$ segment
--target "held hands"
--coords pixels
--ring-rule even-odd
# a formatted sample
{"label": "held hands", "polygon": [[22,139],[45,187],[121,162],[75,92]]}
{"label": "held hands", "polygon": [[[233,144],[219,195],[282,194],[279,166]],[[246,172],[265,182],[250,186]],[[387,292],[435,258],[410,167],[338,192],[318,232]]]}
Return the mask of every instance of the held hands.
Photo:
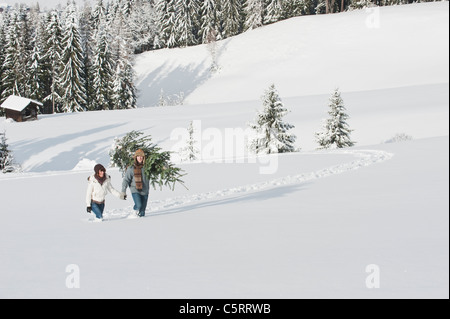
{"label": "held hands", "polygon": [[121,201],[122,200],[126,200],[127,198],[127,197],[126,193],[121,193],[120,196]]}
{"label": "held hands", "polygon": [[92,208],[90,207],[91,206],[87,207],[87,213],[91,213],[92,212]]}

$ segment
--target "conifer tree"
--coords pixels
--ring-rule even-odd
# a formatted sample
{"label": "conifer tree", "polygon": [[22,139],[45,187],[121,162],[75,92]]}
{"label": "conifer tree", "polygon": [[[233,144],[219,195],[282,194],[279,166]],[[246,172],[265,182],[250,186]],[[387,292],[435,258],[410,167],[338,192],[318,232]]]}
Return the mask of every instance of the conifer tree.
{"label": "conifer tree", "polygon": [[15,95],[20,96],[24,95],[25,91],[24,85],[26,72],[26,61],[27,53],[21,39],[21,32],[19,12],[14,10],[11,15],[10,23],[7,30],[6,39],[3,68],[4,68],[2,82],[4,89],[3,93],[6,97],[10,95]]}
{"label": "conifer tree", "polygon": [[19,11],[19,28],[20,26],[19,37],[22,44],[21,50],[22,48],[21,59],[23,64],[22,67],[23,72],[22,79],[22,92],[23,96],[30,96],[30,90],[31,92],[30,83],[30,72],[29,68],[30,64],[30,58],[33,50],[34,42],[33,44],[34,34],[33,21],[30,21],[31,14],[34,10],[21,5]]}
{"label": "conifer tree", "polygon": [[264,0],[247,0],[245,8],[246,17],[245,24],[244,26],[245,30],[251,30],[262,26],[263,24],[264,10]]}
{"label": "conifer tree", "polygon": [[171,162],[171,153],[167,151],[163,151],[158,145],[152,143],[152,136],[143,136],[145,133],[138,131],[131,131],[122,138],[116,138],[109,152],[112,167],[118,167],[122,174],[125,174],[127,168],[133,165],[133,155],[136,150],[140,149],[144,151],[146,158],[144,166],[144,173],[149,177],[151,185],[156,189],[157,185],[161,188],[167,186],[174,190],[175,185],[178,183],[185,187],[184,182],[181,178],[185,175],[183,171]]}
{"label": "conifer tree", "polygon": [[51,93],[51,74],[50,61],[46,58],[47,36],[46,27],[47,15],[44,14],[39,16],[35,22],[35,30],[33,44],[33,49],[29,61],[29,68],[31,85],[30,86],[30,98],[34,100],[42,102],[43,106],[39,111],[45,114],[51,113],[52,107],[52,103],[48,100],[43,100]]}
{"label": "conifer tree", "polygon": [[45,54],[43,58],[45,66],[48,70],[49,91],[47,95],[44,98],[44,102],[47,101],[51,102],[53,112],[63,112],[60,107],[61,95],[62,95],[61,80],[60,76],[62,69],[61,59],[62,45],[62,29],[58,12],[54,10],[48,13],[46,24],[45,36],[44,40],[45,46],[44,48]]}
{"label": "conifer tree", "polygon": [[229,37],[234,36],[242,32],[244,20],[243,11],[243,0],[229,0],[222,2],[221,10],[221,19],[223,22],[223,35],[225,39]]}
{"label": "conifer tree", "polygon": [[330,99],[329,108],[331,109],[328,111],[329,117],[324,123],[323,130],[315,134],[317,143],[319,144],[319,149],[340,148],[350,147],[354,146],[355,142],[351,141],[350,135],[352,131],[346,121],[349,117],[346,113],[346,109],[340,94],[339,89],[335,89]]}
{"label": "conifer tree", "polygon": [[155,0],[155,14],[156,30],[156,34],[153,45],[156,48],[161,48],[166,47],[169,37],[169,31],[170,31],[167,27],[166,23],[169,18],[169,2],[172,0]]}
{"label": "conifer tree", "polygon": [[197,142],[195,139],[194,134],[194,130],[193,121],[191,121],[188,128],[188,138],[186,142],[186,146],[185,147],[180,149],[180,156],[182,161],[194,161],[198,159],[199,158],[197,156],[200,152],[196,146]]}
{"label": "conifer tree", "polygon": [[197,37],[196,33],[199,29],[200,25],[199,26],[198,13],[200,10],[200,8],[198,0],[177,0],[176,3],[177,18],[175,22],[176,26],[175,28],[177,35],[176,34],[177,42],[180,46],[185,47],[197,44]]}
{"label": "conifer tree", "polygon": [[100,25],[100,29],[98,32],[96,42],[96,46],[94,54],[93,67],[93,91],[95,95],[92,104],[95,110],[105,110],[113,108],[112,102],[113,100],[113,90],[112,85],[114,81],[113,72],[114,74],[114,63],[112,53],[110,49],[110,40],[108,39],[108,35],[104,27]]}
{"label": "conifer tree", "polygon": [[100,28],[100,24],[105,21],[106,17],[106,9],[103,0],[97,0],[94,6],[92,14],[92,29],[97,30]]}
{"label": "conifer tree", "polygon": [[29,94],[26,96],[40,102],[43,98],[42,94],[43,90],[44,73],[41,56],[43,55],[41,44],[37,39],[33,42],[35,43],[32,53],[30,57],[29,65],[28,70],[29,68]]}
{"label": "conifer tree", "polygon": [[179,46],[178,39],[177,29],[176,25],[179,13],[176,6],[177,4],[177,0],[169,0],[167,5],[166,12],[167,20],[163,21],[162,28],[163,34],[167,36],[165,43],[167,48],[173,48]]}
{"label": "conifer tree", "polygon": [[269,2],[266,8],[266,13],[264,21],[265,24],[268,24],[280,21],[283,15],[283,3],[282,5],[283,0],[269,0]]}
{"label": "conifer tree", "polygon": [[64,89],[62,100],[62,110],[67,113],[84,111],[86,107],[86,95],[84,82],[83,48],[82,50],[80,34],[78,30],[78,22],[75,2],[71,2],[66,8],[66,22],[63,35],[62,46],[61,60],[63,67],[61,79],[61,84]]}
{"label": "conifer tree", "polygon": [[213,41],[220,39],[220,23],[218,17],[218,0],[205,0],[201,8],[202,15],[201,22],[201,31],[202,43],[210,43]]}
{"label": "conifer tree", "polygon": [[[0,103],[1,103],[8,97],[3,94],[4,89],[3,80],[3,79],[5,67],[4,66],[5,57],[6,45],[6,41],[5,26],[2,19],[1,21],[0,19]],[[0,116],[4,115],[3,110],[4,109],[0,108]]]}
{"label": "conifer tree", "polygon": [[281,4],[282,4],[282,17],[283,19],[287,19],[293,17],[300,16],[302,13],[303,8],[307,5],[305,0],[287,0],[289,1],[284,0]]}
{"label": "conifer tree", "polygon": [[113,97],[112,95],[114,109],[119,109],[136,108],[136,89],[133,82],[134,72],[132,62],[131,33],[128,29],[128,26],[125,22],[125,17],[123,13],[118,13],[113,23],[112,29],[115,35],[115,39],[113,43],[113,54],[115,62],[116,62],[115,71],[113,75],[113,87],[112,85]]}
{"label": "conifer tree", "polygon": [[288,112],[283,103],[275,86],[276,85],[271,85],[266,91],[262,98],[263,104],[263,112],[258,112],[255,124],[250,122],[250,127],[256,132],[255,136],[250,142],[249,149],[258,155],[260,153],[265,154],[295,152],[296,150],[294,144],[296,140],[296,136],[288,131],[295,126],[284,122],[283,123],[283,118]]}
{"label": "conifer tree", "polygon": [[4,173],[13,172],[17,170],[18,168],[16,164],[15,166],[14,159],[12,152],[9,148],[9,146],[7,143],[6,133],[4,132],[0,134],[0,171]]}
{"label": "conifer tree", "polygon": [[141,53],[152,49],[153,48],[157,32],[157,18],[156,11],[153,6],[153,1],[143,0],[136,0],[132,9],[130,16],[126,16],[126,21],[128,25],[128,30],[132,32],[131,36],[132,38],[132,45],[134,49],[134,53]]}
{"label": "conifer tree", "polygon": [[123,0],[123,2],[121,10],[123,15],[127,17],[130,17],[133,10],[133,8],[135,4],[136,0]]}
{"label": "conifer tree", "polygon": [[86,98],[86,110],[94,110],[92,103],[95,98],[95,95],[93,89],[93,69],[92,65],[94,53],[93,52],[95,44],[94,29],[94,24],[93,11],[91,7],[86,4],[85,5],[80,15],[79,22],[79,29],[81,41],[81,45],[83,53],[83,63],[84,83]]}

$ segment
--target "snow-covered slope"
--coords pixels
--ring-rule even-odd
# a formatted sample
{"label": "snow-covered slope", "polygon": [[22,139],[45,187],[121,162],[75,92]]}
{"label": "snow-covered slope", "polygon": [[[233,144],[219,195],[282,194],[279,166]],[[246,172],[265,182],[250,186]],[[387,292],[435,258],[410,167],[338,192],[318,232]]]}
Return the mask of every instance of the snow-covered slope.
{"label": "snow-covered slope", "polygon": [[[286,107],[292,111],[285,120],[295,126],[294,132],[297,136],[297,146],[304,151],[314,150],[317,146],[313,133],[321,130],[322,120],[328,116],[328,100],[335,86],[339,85],[350,118],[348,122],[354,132],[352,137],[358,146],[376,144],[389,139],[399,132],[418,138],[449,135],[448,52],[448,2],[440,2],[378,8],[374,11],[379,15],[380,27],[373,29],[360,26],[370,14],[365,10],[333,15],[295,18],[249,32],[217,44],[225,47],[220,55],[221,72],[206,80],[201,77],[207,74],[210,66],[208,51],[205,46],[152,52],[139,55],[135,64],[140,92],[139,105],[153,105],[157,102],[161,89],[168,95],[184,92],[191,104],[180,107],[152,108],[107,113],[101,112],[81,114],[41,116],[40,121],[33,123],[11,123],[0,120],[0,129],[5,130],[18,160],[26,171],[71,170],[83,159],[108,162],[108,151],[115,136],[122,136],[135,128],[152,135],[155,141],[169,151],[178,144],[169,138],[176,128],[186,128],[192,120],[201,121],[201,129],[218,129],[224,134],[226,129],[247,128],[247,123],[254,120],[257,110],[262,108],[260,97],[271,81],[275,83]],[[334,41],[333,59],[328,59],[328,51],[315,41],[304,46],[312,60],[308,60],[301,54],[294,54],[306,38],[312,40],[327,36],[325,29],[333,30],[333,40],[318,41],[323,44]],[[302,65],[325,67],[322,71],[312,68],[306,74]],[[352,58],[334,58],[343,53],[359,56]],[[302,90],[303,85],[316,86],[319,90]],[[347,65],[345,72],[336,72],[342,64]],[[364,70],[368,71],[357,77],[351,74]],[[347,28],[347,33],[335,31],[340,27]],[[205,145],[210,138],[206,133],[203,138]],[[298,30],[306,30],[301,37],[297,36]],[[276,47],[270,45],[271,41],[279,41]],[[281,70],[281,65],[291,70],[287,72]],[[332,83],[336,77],[345,81]],[[222,103],[223,99],[239,102]],[[229,52],[240,52],[238,58]],[[322,94],[308,95],[308,91]],[[321,80],[312,80],[315,75]],[[293,39],[280,41],[285,37]],[[377,43],[371,47],[367,43]]]}
{"label": "snow-covered slope", "polygon": [[[220,72],[211,77],[206,75],[209,64],[205,47],[161,51],[140,55],[136,68],[140,75],[141,105],[152,105],[162,83],[167,94],[185,91],[190,104],[184,106],[41,116],[37,122],[14,123],[0,118],[0,131],[6,130],[9,145],[24,169],[24,173],[0,174],[0,298],[316,298],[449,298],[449,204],[448,39],[445,33],[448,25],[448,2],[380,8],[380,30],[354,30],[352,42],[339,35],[335,44],[356,56],[371,54],[367,68],[376,73],[374,78],[364,73],[357,82],[348,73],[340,84],[358,147],[337,151],[315,151],[313,136],[327,112],[327,100],[335,84],[332,77],[323,76],[323,85],[298,73],[298,78],[280,68],[299,70],[302,50],[318,61],[328,59],[321,42],[301,50],[299,39],[292,41],[292,50],[269,50],[270,45],[258,43],[265,32],[287,49],[286,31],[296,24],[306,30],[303,38],[313,42],[312,32],[328,30],[340,20],[347,30],[358,21],[364,22],[369,13],[364,11],[317,17],[302,17],[259,29],[221,43]],[[169,139],[178,128],[186,128],[192,119],[200,122],[204,160],[180,165],[189,174],[184,178],[189,190],[179,187],[174,191],[151,191],[147,218],[127,220],[132,208],[131,196],[125,203],[111,196],[107,198],[105,223],[90,223],[84,205],[87,178],[97,162],[109,165],[108,150],[114,138],[132,130],[140,130],[152,135],[155,141],[169,151],[180,141]],[[261,105],[258,99],[266,87],[266,80],[274,76],[285,103],[292,111],[286,120],[296,125],[300,153],[256,158],[240,157],[240,153],[227,152],[228,129],[244,129]],[[422,43],[435,51],[433,60],[422,59],[416,51],[403,55],[415,45],[404,31],[391,33],[382,28],[400,27],[400,22],[425,21],[429,22],[413,29]],[[413,136],[413,141],[385,144],[379,143],[392,137],[397,132]],[[119,170],[108,168],[114,186],[120,189],[121,177]],[[403,56],[394,63],[386,56],[392,47]],[[364,60],[358,58],[348,72],[353,75]],[[366,50],[371,41],[358,36],[372,33],[375,45]],[[254,51],[236,60],[233,52],[245,52],[253,47]],[[308,90],[298,90],[297,83],[311,85]],[[227,161],[212,163],[207,160],[227,157]],[[380,75],[390,71],[382,85]],[[406,72],[408,59],[412,72]],[[368,289],[378,282],[380,288]],[[157,86],[144,89],[151,82]],[[372,61],[376,55],[382,62]],[[334,73],[328,67],[323,72]],[[218,147],[211,153],[211,145]]]}
{"label": "snow-covered slope", "polygon": [[[175,193],[152,191],[147,218],[137,220],[125,219],[131,210],[131,202],[122,202],[112,197],[107,200],[107,221],[102,224],[88,223],[83,200],[88,172],[70,172],[2,176],[0,183],[2,202],[0,230],[0,297],[77,298],[365,298],[448,298],[449,243],[448,230],[448,150],[449,141],[446,137],[352,149],[346,153],[296,154],[280,156],[278,172],[272,176],[260,176],[257,164],[192,164],[182,166],[188,173],[186,181],[190,191],[179,188]],[[373,275],[370,264],[379,268],[380,289],[369,289],[365,282]],[[119,187],[121,180],[120,172],[109,170],[115,187]],[[76,279],[80,289],[69,289],[65,281]]]}
{"label": "snow-covered slope", "polygon": [[275,83],[283,98],[331,93],[336,86],[344,92],[348,92],[443,83],[448,83],[449,74],[448,67],[449,37],[448,20],[449,10],[447,1],[433,4],[428,3],[367,9],[333,15],[303,16],[260,28],[226,40],[216,42],[217,60],[220,70],[216,73],[210,73],[212,60],[207,45],[185,49],[165,50],[141,54],[137,59],[137,75],[140,92],[139,104],[145,106],[157,104],[161,89],[168,95],[184,93],[188,104],[246,101],[258,99],[270,84]]}

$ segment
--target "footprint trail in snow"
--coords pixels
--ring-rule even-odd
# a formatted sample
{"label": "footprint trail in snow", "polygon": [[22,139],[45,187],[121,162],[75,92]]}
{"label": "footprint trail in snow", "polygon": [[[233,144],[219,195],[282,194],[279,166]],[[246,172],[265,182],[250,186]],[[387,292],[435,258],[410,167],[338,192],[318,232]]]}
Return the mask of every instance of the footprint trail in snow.
{"label": "footprint trail in snow", "polygon": [[[339,174],[365,167],[391,159],[394,155],[385,151],[371,150],[358,150],[356,151],[349,150],[345,151],[337,151],[332,154],[338,154],[352,155],[357,158],[350,162],[321,169],[316,171],[283,177],[257,183],[233,187],[220,190],[176,197],[163,200],[148,201],[147,217],[166,214],[173,213],[172,209],[194,204],[207,203],[215,200],[259,192],[284,186],[298,184]],[[108,221],[128,219],[133,219],[133,211],[131,206],[125,209],[119,209],[109,210],[105,212],[104,220]]]}

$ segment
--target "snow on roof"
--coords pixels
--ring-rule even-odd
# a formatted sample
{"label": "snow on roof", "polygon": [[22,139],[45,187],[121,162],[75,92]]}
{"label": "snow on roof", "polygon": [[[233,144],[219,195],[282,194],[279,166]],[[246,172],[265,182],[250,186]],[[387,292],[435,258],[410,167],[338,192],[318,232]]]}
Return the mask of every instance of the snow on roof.
{"label": "snow on roof", "polygon": [[1,106],[3,108],[12,110],[20,112],[24,110],[30,103],[34,103],[38,105],[43,106],[43,104],[39,102],[29,99],[13,95],[11,95],[5,100]]}

